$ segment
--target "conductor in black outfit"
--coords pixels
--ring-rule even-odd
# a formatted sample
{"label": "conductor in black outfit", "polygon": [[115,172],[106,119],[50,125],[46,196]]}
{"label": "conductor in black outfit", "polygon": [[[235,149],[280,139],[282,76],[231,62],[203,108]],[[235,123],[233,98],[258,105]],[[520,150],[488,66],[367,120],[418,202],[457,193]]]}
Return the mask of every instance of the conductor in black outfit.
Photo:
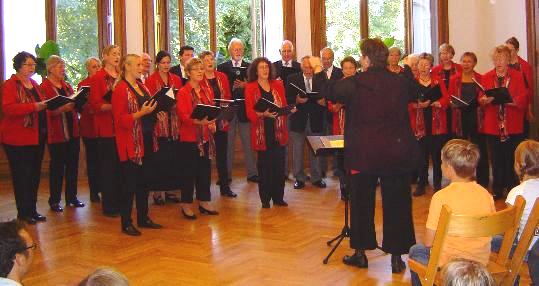
{"label": "conductor in black outfit", "polygon": [[375,249],[378,245],[376,238],[374,217],[376,186],[380,179],[383,210],[383,237],[382,250],[392,254],[391,262],[392,272],[399,273],[407,268],[401,258],[415,242],[415,238],[412,217],[410,186],[410,171],[415,169],[416,161],[419,156],[419,149],[409,123],[407,105],[413,95],[410,91],[409,80],[387,70],[388,49],[380,39],[367,39],[360,46],[362,56],[368,67],[366,71],[355,76],[337,82],[333,89],[338,101],[344,103],[351,112],[346,112],[344,139],[345,140],[344,159],[345,169],[350,175],[350,189],[351,215],[351,248],[355,249],[354,255],[345,255],[343,263],[367,269],[368,263],[365,250]]}

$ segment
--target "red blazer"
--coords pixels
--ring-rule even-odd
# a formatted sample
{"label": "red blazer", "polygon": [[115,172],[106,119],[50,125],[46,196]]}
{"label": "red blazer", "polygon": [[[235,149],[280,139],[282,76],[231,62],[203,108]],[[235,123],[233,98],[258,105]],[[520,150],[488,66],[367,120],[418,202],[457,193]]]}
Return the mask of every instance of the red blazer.
{"label": "red blazer", "polygon": [[519,72],[521,73],[525,82],[524,83],[527,90],[528,101],[530,106],[530,111],[533,106],[534,92],[533,76],[532,69],[531,65],[526,61],[519,56],[518,61],[520,68]]}
{"label": "red blazer", "polygon": [[[260,96],[260,91],[258,81],[254,81],[248,83],[245,87],[244,93],[245,95],[245,107],[247,116],[251,123],[251,145],[254,151],[262,151],[266,150],[263,118],[259,117],[254,109],[254,105]],[[288,129],[286,125],[286,116],[284,115],[276,118],[275,123],[275,136],[281,146],[285,146],[288,141]],[[279,80],[271,80],[270,86],[277,105],[280,100],[280,106],[282,107],[287,106],[287,104],[283,82]],[[280,132],[282,136],[278,136]],[[276,95],[279,98],[275,98]]]}
{"label": "red blazer", "polygon": [[[516,106],[505,105],[506,123],[506,129],[508,134],[519,134],[523,132],[523,122],[528,106],[528,100],[527,91],[524,85],[523,77],[521,73],[512,69],[508,69],[506,79],[510,78],[509,87],[508,85],[509,92]],[[485,112],[484,128],[483,133],[490,135],[500,135],[498,121],[498,116],[499,106],[497,105],[488,104],[484,106]],[[496,71],[493,69],[484,75],[481,82],[484,88],[488,90],[497,87],[497,78]],[[484,96],[482,92],[480,96]]]}
{"label": "red blazer", "polygon": [[[438,65],[432,68],[431,73],[432,75],[436,77],[442,82],[443,82],[445,76],[444,73],[443,65],[441,64]],[[460,64],[452,62],[452,66],[451,69],[450,76],[452,76],[458,73],[462,73],[462,67]]]}
{"label": "red blazer", "polygon": [[[460,72],[450,77],[449,97],[450,95],[460,98],[461,97],[462,79],[462,73]],[[483,128],[484,116],[484,112],[483,107],[480,106],[477,113],[478,125],[478,131],[481,132]],[[452,116],[452,132],[455,133],[456,129],[457,120],[456,116]],[[474,71],[473,77],[476,81],[481,82],[482,80],[482,75]],[[476,98],[478,99],[480,95],[480,89],[478,86],[476,89]]]}
{"label": "red blazer", "polygon": [[[114,116],[114,126],[116,137],[116,142],[117,150],[120,161],[126,161],[132,158],[135,158],[137,154],[135,133],[137,134],[139,147],[138,152],[142,158],[144,155],[144,145],[142,136],[142,129],[140,119],[138,119],[138,129],[135,120],[132,114],[139,111],[138,104],[135,104],[136,110],[129,112],[129,100],[136,100],[135,96],[124,79],[114,87],[112,98],[112,112]],[[147,90],[143,83],[141,81],[137,81],[142,90]]]}
{"label": "red blazer", "polygon": [[[424,118],[424,120],[431,120],[432,132],[433,133],[425,135],[440,135],[448,133],[447,126],[447,114],[446,110],[450,105],[450,99],[449,92],[443,83],[443,81],[431,73],[431,87],[435,86],[436,84],[440,84],[442,95],[441,99],[439,101],[442,108],[432,107],[432,114],[431,118]],[[417,114],[418,109],[416,107],[417,102],[413,102],[408,104],[409,115],[412,129],[415,133],[417,128],[416,124]],[[438,124],[437,119],[439,122],[439,129],[434,127]],[[436,117],[436,112],[437,112],[438,120]]]}
{"label": "red blazer", "polygon": [[[216,70],[215,75],[217,79],[221,95],[221,99],[225,99],[229,100],[233,97],[231,95],[231,90],[228,79],[227,75],[223,73]],[[218,123],[219,130],[222,131],[228,131],[229,127],[229,126],[228,122],[221,121],[223,122]],[[209,80],[204,77],[203,82],[202,80],[201,85],[203,85],[207,88],[213,91],[209,82]],[[216,103],[215,104],[216,106],[220,106]]]}
{"label": "red blazer", "polygon": [[[48,125],[47,126],[48,143],[51,144],[67,142],[64,132],[64,127],[62,119],[62,113],[55,113],[55,111],[47,110]],[[46,99],[52,98],[58,95],[55,87],[49,79],[45,79],[40,86],[44,95]],[[73,131],[72,129],[73,138],[79,138],[79,124],[78,115],[77,111],[73,110],[72,112],[65,112],[66,118],[71,117],[73,121]],[[68,96],[74,93],[73,89],[67,82],[63,81],[62,84],[62,88]]]}
{"label": "red blazer", "polygon": [[335,104],[331,102],[327,101],[327,106],[329,111],[332,115],[333,119],[332,128],[332,134],[335,135],[343,135],[344,133],[345,112],[344,107],[340,110],[336,112],[333,111],[333,107]]}
{"label": "red blazer", "polygon": [[102,97],[111,89],[115,79],[109,75],[107,71],[103,68],[90,78],[90,90],[89,103],[91,108],[94,112],[95,130],[97,137],[114,137],[113,116],[111,111],[101,111],[101,106],[104,104],[109,104]]}
{"label": "red blazer", "polygon": [[[96,138],[97,136],[95,125],[94,116],[94,112],[91,108],[89,102],[83,106],[83,108],[80,117],[79,128],[80,126],[80,135],[84,138]],[[83,86],[90,86],[91,82],[90,78],[83,79],[78,85],[78,90]]]}
{"label": "red blazer", "polygon": [[[2,86],[2,109],[4,114],[1,126],[1,132],[2,142],[6,144],[18,146],[39,145],[38,117],[36,113],[33,117],[31,126],[25,128],[25,121],[31,114],[36,112],[35,99],[32,97],[30,102],[26,103],[21,103],[18,95],[24,87],[16,75],[12,75],[11,78],[4,82]],[[45,100],[45,99],[37,83],[31,79],[30,80],[34,88],[38,93],[40,100]]]}
{"label": "red blazer", "polygon": [[[196,133],[197,125],[194,124],[193,119],[191,119],[191,115],[193,111],[193,88],[188,82],[179,90],[178,97],[177,112],[180,122],[180,142],[197,142]],[[200,91],[201,101],[200,103],[209,105],[213,105],[213,92],[205,86],[200,85],[201,89]],[[205,141],[209,140],[209,136],[210,132],[208,127],[204,125],[203,132],[204,139]]]}

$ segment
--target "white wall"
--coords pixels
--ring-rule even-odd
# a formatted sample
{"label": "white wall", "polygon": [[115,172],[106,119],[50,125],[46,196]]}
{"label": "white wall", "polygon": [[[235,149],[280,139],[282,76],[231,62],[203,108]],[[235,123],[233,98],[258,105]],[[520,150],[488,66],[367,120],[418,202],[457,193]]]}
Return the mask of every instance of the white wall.
{"label": "white wall", "polygon": [[526,19],[525,0],[472,0],[451,0],[449,3],[449,30],[450,42],[454,47],[456,51],[455,61],[458,61],[462,53],[466,51],[472,51],[476,53],[478,57],[478,64],[476,68],[477,72],[485,72],[493,68],[489,54],[495,46],[505,43],[504,41],[514,35],[520,42],[520,56],[526,59],[527,55],[526,24]]}
{"label": "white wall", "polygon": [[142,11],[142,1],[138,0],[126,0],[126,31],[127,53],[141,54],[143,51],[143,34]]}

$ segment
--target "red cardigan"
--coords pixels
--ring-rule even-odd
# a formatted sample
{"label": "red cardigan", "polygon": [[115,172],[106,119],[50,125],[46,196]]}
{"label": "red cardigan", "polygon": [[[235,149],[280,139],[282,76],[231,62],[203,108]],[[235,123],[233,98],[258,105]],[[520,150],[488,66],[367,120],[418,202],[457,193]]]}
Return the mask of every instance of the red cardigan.
{"label": "red cardigan", "polygon": [[[449,96],[452,95],[459,98],[461,97],[462,79],[462,73],[460,72],[450,77]],[[477,113],[478,125],[478,131],[481,133],[484,120],[484,110],[480,105],[481,113],[479,109]],[[452,132],[456,134],[456,128],[457,120],[456,116],[452,116]],[[474,71],[473,73],[473,77],[476,81],[481,82],[482,80],[482,75]],[[476,98],[479,99],[480,93],[480,89],[478,86],[476,89]]]}
{"label": "red cardigan", "polygon": [[[83,106],[82,111],[80,115],[80,123],[79,121],[80,129],[80,136],[84,138],[95,138],[97,137],[94,118],[94,112],[91,108],[89,102]],[[90,86],[91,83],[90,78],[83,79],[78,85],[78,90],[83,86]]]}
{"label": "red cardigan", "polygon": [[[509,87],[508,85],[509,92],[516,106],[511,106],[505,105],[506,123],[506,129],[508,134],[521,134],[523,131],[523,122],[528,106],[528,98],[522,75],[521,73],[509,68],[506,77],[510,78]],[[484,128],[483,133],[490,135],[500,135],[498,121],[498,117],[499,105],[488,104],[484,106],[485,113]],[[488,90],[497,86],[497,78],[496,71],[493,69],[484,75],[481,82],[484,88]],[[480,96],[484,96],[482,92]]]}
{"label": "red cardigan", "polygon": [[527,82],[527,92],[528,100],[530,108],[533,108],[534,93],[533,74],[531,65],[526,61],[519,56],[518,61],[520,68],[519,72],[522,74],[523,78],[525,81],[525,88]]}
{"label": "red cardigan", "polygon": [[[432,68],[431,73],[432,75],[436,77],[442,82],[443,82],[444,78],[444,72],[443,65],[441,64],[438,65]],[[460,64],[452,62],[450,76],[452,76],[458,73],[462,73],[462,67]]]}
{"label": "red cardigan", "polygon": [[[47,128],[48,142],[49,144],[62,143],[67,142],[65,136],[64,131],[64,127],[62,119],[62,113],[56,113],[53,111],[47,110],[48,123]],[[46,99],[52,98],[58,95],[56,88],[49,79],[45,79],[40,86],[44,95]],[[79,124],[78,115],[77,111],[73,110],[72,112],[65,112],[66,118],[70,116],[73,121],[73,131],[72,129],[73,138],[79,138]],[[74,92],[71,86],[67,82],[63,81],[62,84],[62,88],[68,96]]]}
{"label": "red cardigan", "polygon": [[[35,112],[37,112],[34,97],[31,98],[31,102],[25,103],[21,103],[18,96],[19,90],[24,87],[16,75],[12,75],[11,78],[4,82],[2,86],[2,109],[4,114],[1,126],[1,132],[2,142],[6,144],[18,146],[39,145],[38,115],[34,116],[33,115],[32,126],[28,127],[24,127],[25,117]],[[30,78],[30,81],[37,92],[41,100],[45,99],[37,83]]]}
{"label": "red cardigan", "polygon": [[[97,137],[105,138],[110,137],[114,137],[113,116],[111,111],[102,111],[100,107],[104,104],[109,104],[102,98],[112,87],[112,78],[104,68],[103,68],[90,78],[90,90],[89,103],[91,108],[94,112],[95,130]],[[108,78],[109,83],[106,82]]]}
{"label": "red cardigan", "polygon": [[[219,88],[220,86],[221,99],[224,99],[229,100],[232,98],[231,94],[231,90],[228,79],[227,75],[223,73],[216,70],[215,72],[215,76],[218,82]],[[229,128],[229,126],[228,122],[222,122],[222,124],[218,124],[219,130],[227,132]],[[201,84],[202,85],[209,89],[213,91],[210,84],[208,79],[205,76]],[[215,104],[216,106],[220,106],[216,103]]]}
{"label": "red cardigan", "polygon": [[[193,111],[193,96],[192,94],[193,88],[188,82],[179,90],[178,97],[177,112],[180,122],[180,130],[179,128],[181,142],[197,142],[196,133],[197,125],[194,124],[193,119],[190,117]],[[213,105],[213,92],[205,86],[200,85],[201,89],[200,91],[201,99],[201,103],[208,105]],[[205,141],[209,140],[209,136],[210,132],[208,127],[204,125],[203,132],[204,139]]]}
{"label": "red cardigan", "polygon": [[[425,135],[440,135],[448,133],[447,126],[447,113],[446,111],[450,104],[449,96],[449,92],[443,83],[443,81],[431,73],[431,87],[435,86],[436,84],[440,84],[440,88],[442,93],[442,97],[439,101],[442,108],[432,107],[432,114],[431,118],[424,118],[424,120],[431,120],[432,132],[433,133]],[[417,102],[413,102],[408,104],[409,113],[411,126],[415,134],[416,131],[416,122],[417,110],[416,106]],[[436,121],[435,111],[438,111],[438,115],[440,126],[436,131],[434,127],[437,124]]]}
{"label": "red cardigan", "polygon": [[[262,151],[266,150],[263,118],[258,116],[254,108],[256,101],[260,96],[260,91],[258,81],[254,81],[248,83],[245,87],[244,93],[245,95],[245,106],[248,119],[251,121],[251,145],[254,151]],[[286,126],[286,116],[284,115],[279,117],[275,120],[276,128],[275,127],[276,138],[281,146],[285,146],[288,141],[288,130]],[[283,83],[279,80],[271,80],[270,83],[271,89],[274,93],[274,97],[277,94],[281,103],[281,107],[287,106],[287,103]],[[282,136],[276,136],[279,131],[278,125],[280,121],[281,127]]]}
{"label": "red cardigan", "polygon": [[[116,142],[117,150],[120,161],[126,161],[132,158],[136,157],[134,133],[138,133],[139,137],[140,150],[139,150],[141,157],[144,156],[144,148],[141,127],[139,123],[139,130],[135,130],[135,120],[133,116],[129,111],[129,103],[130,97],[134,97],[136,96],[130,89],[125,80],[121,80],[113,89],[112,102],[112,111],[114,118],[114,127],[116,135]],[[148,91],[141,81],[137,81],[141,89]],[[139,111],[138,104],[135,112]]]}

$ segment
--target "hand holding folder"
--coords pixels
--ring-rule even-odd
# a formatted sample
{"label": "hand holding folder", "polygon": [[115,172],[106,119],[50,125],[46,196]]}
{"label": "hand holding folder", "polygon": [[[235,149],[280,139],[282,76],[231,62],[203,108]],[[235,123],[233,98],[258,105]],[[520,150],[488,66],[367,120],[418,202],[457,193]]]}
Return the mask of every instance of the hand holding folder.
{"label": "hand holding folder", "polygon": [[215,120],[219,116],[221,112],[221,108],[216,106],[210,105],[201,104],[197,104],[190,117],[193,119],[202,120],[206,118],[209,121]]}
{"label": "hand holding folder", "polygon": [[290,114],[295,107],[295,105],[289,105],[284,107],[280,107],[278,106],[274,103],[262,97],[255,103],[254,107],[255,111],[263,113],[263,112],[268,111],[272,113],[277,113],[278,116]]}
{"label": "hand holding folder", "polygon": [[442,95],[441,89],[439,84],[436,85],[425,92],[426,93],[421,94],[419,100],[422,101],[429,101],[432,103],[433,103],[441,99]]}
{"label": "hand holding folder", "polygon": [[163,111],[168,113],[171,109],[176,103],[175,94],[176,94],[178,90],[171,87],[171,88],[167,87],[163,87],[163,88],[155,93],[152,97],[152,99],[155,99],[157,103],[157,106],[154,112],[159,112]]}
{"label": "hand holding folder", "polygon": [[47,109],[50,110],[55,110],[65,105],[70,103],[74,103],[74,100],[68,97],[60,95],[55,96],[55,97],[45,100],[44,103],[47,104]]}
{"label": "hand holding folder", "polygon": [[513,102],[513,100],[511,96],[507,87],[499,87],[486,90],[481,84],[474,79],[473,80],[478,86],[485,94],[486,96],[490,98],[494,98],[492,102],[490,102],[494,105],[504,104]]}
{"label": "hand holding folder", "polygon": [[308,98],[317,100],[322,98],[322,97],[319,92],[314,91],[308,92],[299,87],[293,83],[290,82],[289,84],[293,87],[299,91],[299,92],[298,96],[301,98]]}

